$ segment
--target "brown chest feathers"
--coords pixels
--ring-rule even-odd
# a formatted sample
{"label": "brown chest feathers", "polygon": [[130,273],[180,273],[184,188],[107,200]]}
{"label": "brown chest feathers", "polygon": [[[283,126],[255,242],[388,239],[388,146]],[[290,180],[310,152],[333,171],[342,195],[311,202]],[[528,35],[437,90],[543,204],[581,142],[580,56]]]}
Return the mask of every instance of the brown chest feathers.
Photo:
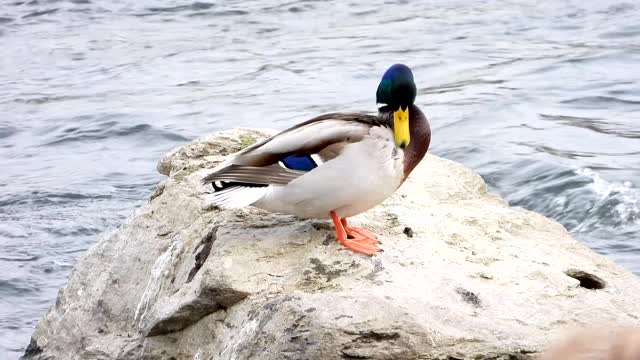
{"label": "brown chest feathers", "polygon": [[410,143],[404,150],[404,178],[406,179],[412,171],[424,157],[429,147],[431,138],[431,131],[430,126],[426,117],[423,113],[417,106],[413,105],[410,109],[409,119],[410,135]]}

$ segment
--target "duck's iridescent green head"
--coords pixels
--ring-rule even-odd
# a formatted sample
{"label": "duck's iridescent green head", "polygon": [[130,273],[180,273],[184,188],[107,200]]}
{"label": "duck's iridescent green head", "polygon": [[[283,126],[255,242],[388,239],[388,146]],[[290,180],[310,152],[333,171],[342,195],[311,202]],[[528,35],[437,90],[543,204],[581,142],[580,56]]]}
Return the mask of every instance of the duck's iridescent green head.
{"label": "duck's iridescent green head", "polygon": [[395,64],[388,69],[384,74],[376,92],[376,102],[382,104],[386,104],[390,110],[394,112],[394,132],[395,142],[398,147],[403,148],[407,146],[410,142],[409,121],[409,107],[414,104],[417,91],[412,72],[408,66],[401,64]]}
{"label": "duck's iridescent green head", "polygon": [[414,78],[412,72],[408,66],[401,64],[395,64],[388,69],[384,74],[378,87],[376,94],[376,102],[382,104],[386,104],[394,111],[400,107],[406,108],[414,103],[416,95],[416,86],[414,82]]}

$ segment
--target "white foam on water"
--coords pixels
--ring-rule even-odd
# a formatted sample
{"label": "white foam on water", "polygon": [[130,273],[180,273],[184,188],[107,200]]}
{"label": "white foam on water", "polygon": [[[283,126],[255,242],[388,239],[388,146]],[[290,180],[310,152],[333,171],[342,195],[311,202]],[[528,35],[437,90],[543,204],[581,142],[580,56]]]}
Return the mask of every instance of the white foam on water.
{"label": "white foam on water", "polygon": [[624,221],[633,223],[640,224],[640,189],[635,187],[631,181],[611,182],[604,179],[596,172],[589,168],[576,169],[576,174],[590,178],[593,182],[588,186],[599,199],[599,203],[589,211],[594,211],[603,202],[615,198],[619,203],[614,208],[616,212]]}

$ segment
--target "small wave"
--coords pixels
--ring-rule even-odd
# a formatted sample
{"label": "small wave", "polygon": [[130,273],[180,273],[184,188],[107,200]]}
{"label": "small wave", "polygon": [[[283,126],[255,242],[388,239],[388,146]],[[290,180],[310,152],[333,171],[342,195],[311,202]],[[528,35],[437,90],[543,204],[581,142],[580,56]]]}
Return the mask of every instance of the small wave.
{"label": "small wave", "polygon": [[256,30],[256,33],[259,34],[268,34],[276,32],[280,30],[280,28],[276,27],[268,27],[264,28],[261,28]]}
{"label": "small wave", "polygon": [[120,137],[132,135],[149,130],[151,126],[147,124],[141,124],[130,126],[117,126],[120,124],[115,121],[109,121],[98,124],[98,128],[82,128],[74,126],[65,128],[61,130],[61,134],[55,135],[55,140],[42,144],[45,146],[57,145],[80,141],[91,141],[100,140],[116,136]]}
{"label": "small wave", "polygon": [[[616,225],[629,224],[633,224],[640,225],[640,189],[634,187],[632,181],[616,182],[610,182],[604,179],[597,173],[593,170],[589,168],[576,169],[576,174],[590,178],[591,182],[588,186],[593,192],[597,196],[597,200],[590,212],[599,214],[599,217],[611,219]],[[589,225],[589,222],[585,222],[584,225]],[[578,227],[577,231],[581,230]]]}
{"label": "small wave", "polygon": [[583,97],[575,98],[561,101],[562,104],[579,105],[589,108],[605,108],[611,106],[638,105],[640,105],[640,101],[633,100],[623,99],[617,97],[605,96],[587,96]]}
{"label": "small wave", "polygon": [[3,297],[8,295],[21,297],[27,294],[38,292],[38,288],[33,286],[27,286],[23,279],[17,280],[19,279],[14,280],[12,279],[8,280],[0,279],[0,293]]}
{"label": "small wave", "polygon": [[381,11],[377,9],[371,9],[369,10],[365,10],[355,11],[351,12],[351,15],[356,16],[360,16],[364,17],[370,15],[377,14]]}
{"label": "small wave", "polygon": [[78,126],[68,126],[61,129],[55,134],[53,134],[53,140],[44,143],[40,146],[54,146],[76,142],[84,142],[102,140],[112,138],[138,136],[156,138],[160,138],[173,141],[187,141],[188,139],[179,134],[165,130],[156,128],[148,124],[125,125],[118,121],[110,120],[82,127]]}
{"label": "small wave", "polygon": [[33,256],[0,256],[0,261],[19,262],[27,262],[34,261],[40,259],[40,257],[36,255],[31,255]]}
{"label": "small wave", "polygon": [[602,33],[599,37],[603,39],[611,39],[630,38],[634,38],[640,35],[640,27],[632,27],[624,28],[620,30]]}
{"label": "small wave", "polygon": [[190,80],[192,81],[188,81],[176,84],[175,86],[179,87],[186,86],[202,86],[202,82],[198,80]]}
{"label": "small wave", "polygon": [[224,10],[226,11],[221,11],[213,13],[214,16],[233,16],[244,15],[248,15],[249,13],[248,11],[240,10]]}
{"label": "small wave", "polygon": [[622,152],[616,152],[618,153],[599,151],[595,152],[579,151],[568,149],[562,149],[538,143],[512,142],[514,144],[532,149],[533,150],[538,153],[543,153],[568,159],[587,158],[591,158],[601,156],[621,156],[626,157],[631,156],[640,155],[640,151]]}
{"label": "small wave", "polygon": [[423,87],[419,89],[419,94],[440,94],[444,93],[453,92],[466,91],[469,87],[477,85],[498,85],[503,83],[506,81],[499,79],[491,79],[477,78],[475,79],[463,80],[455,82],[428,87]]}
{"label": "small wave", "polygon": [[588,54],[572,55],[571,57],[562,60],[553,65],[556,66],[563,64],[571,64],[569,65],[582,64],[596,62],[605,62],[609,60],[620,56],[619,52],[614,53],[610,52],[603,52],[594,54],[590,52],[586,53]]}
{"label": "small wave", "polygon": [[[29,236],[28,232],[24,229],[19,227],[13,226],[8,220],[7,222],[8,217],[3,217],[3,222],[0,226],[0,238],[11,239],[27,239]],[[0,204],[0,214],[5,215],[12,212],[11,210],[7,211],[7,207],[2,207],[1,201]]]}
{"label": "small wave", "polygon": [[210,9],[216,5],[212,3],[200,2],[195,2],[190,4],[166,7],[152,7],[146,8],[147,12],[134,14],[134,16],[140,17],[144,17],[151,16],[158,14],[170,14],[184,12],[192,12],[194,11],[200,14],[205,10]]}
{"label": "small wave", "polygon": [[635,9],[635,5],[631,3],[625,2],[622,3],[613,5],[612,5],[600,12],[610,16],[619,14],[627,12],[629,12]]}
{"label": "small wave", "polygon": [[206,10],[211,8],[215,5],[213,3],[196,2],[186,5],[182,5],[171,7],[153,7],[146,9],[152,12],[167,12],[171,13],[184,11],[189,10],[193,11]]}
{"label": "small wave", "polygon": [[247,15],[250,13],[249,12],[242,10],[228,10],[224,11],[220,11],[214,12],[205,11],[195,12],[188,15],[186,16],[191,17],[200,17],[204,16],[215,17],[232,16]]}
{"label": "small wave", "polygon": [[30,204],[39,205],[57,204],[77,201],[80,200],[108,200],[112,198],[112,195],[98,194],[88,194],[68,192],[49,192],[34,191],[30,192],[13,194],[4,198],[0,198],[0,207],[12,205]]}
{"label": "small wave", "polygon": [[39,105],[62,101],[75,100],[79,99],[86,98],[86,96],[77,96],[63,95],[59,96],[49,95],[38,95],[28,98],[15,98],[13,101],[17,103],[26,104],[32,104]]}
{"label": "small wave", "polygon": [[55,226],[41,228],[49,234],[57,238],[72,237],[83,237],[92,236],[101,233],[104,229],[98,226],[81,226],[61,227],[58,225]]}
{"label": "small wave", "polygon": [[17,133],[19,130],[15,127],[10,125],[0,124],[0,139],[6,138],[11,136]]}
{"label": "small wave", "polygon": [[41,16],[55,13],[59,11],[60,10],[56,8],[54,9],[45,10],[39,11],[35,11],[23,16],[24,19],[29,18],[37,17]]}
{"label": "small wave", "polygon": [[308,5],[304,7],[298,6],[292,6],[288,8],[288,12],[295,13],[301,13],[309,10],[313,10],[314,8],[313,6],[309,5]]}
{"label": "small wave", "polygon": [[575,170],[576,174],[588,177],[592,180],[591,187],[594,191],[598,195],[603,198],[610,196],[613,193],[625,193],[633,190],[633,184],[629,181],[625,181],[621,183],[609,182],[601,177],[600,175],[593,170],[589,168],[582,168]]}
{"label": "small wave", "polygon": [[14,20],[13,18],[5,17],[0,17],[0,24],[3,24],[13,22]]}
{"label": "small wave", "polygon": [[268,5],[260,10],[266,12],[280,12],[287,11],[293,13],[297,13],[312,10],[316,8],[314,4],[308,3],[304,5],[305,1],[296,1],[292,2],[283,2],[276,5]]}
{"label": "small wave", "polygon": [[541,119],[557,122],[563,125],[587,129],[599,133],[625,138],[631,138],[633,139],[640,138],[640,130],[635,129],[623,124],[618,123],[614,121],[597,118],[580,117],[563,115],[545,114],[540,114]]}
{"label": "small wave", "polygon": [[520,206],[538,212],[555,219],[564,225],[569,231],[582,234],[578,237],[585,239],[594,246],[602,246],[606,251],[612,243],[623,242],[629,239],[620,235],[626,231],[640,231],[640,190],[631,181],[612,182],[603,178],[592,168],[569,169],[561,169],[550,163],[528,160],[524,160],[506,167],[499,163],[490,166],[495,169],[482,175],[492,188],[498,188],[512,206]]}

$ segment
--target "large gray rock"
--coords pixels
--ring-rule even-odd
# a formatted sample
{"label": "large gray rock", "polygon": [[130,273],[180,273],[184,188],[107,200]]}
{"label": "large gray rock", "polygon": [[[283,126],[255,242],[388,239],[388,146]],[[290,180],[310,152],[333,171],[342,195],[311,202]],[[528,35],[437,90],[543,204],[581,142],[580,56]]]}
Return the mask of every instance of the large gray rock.
{"label": "large gray rock", "polygon": [[589,324],[639,325],[640,283],[633,275],[572,239],[561,225],[533,212],[509,207],[502,199],[487,192],[486,185],[478,175],[459,164],[428,155],[399,191],[383,204],[351,220],[381,235],[384,252],[372,257],[351,253],[336,242],[330,222],[269,213],[253,208],[223,211],[206,208],[206,190],[198,181],[226,155],[265,136],[262,131],[236,130],[209,136],[170,152],[160,162],[157,169],[168,177],[148,201],[121,229],[97,243],[78,263],[65,289],[61,290],[56,303],[36,329],[25,357],[31,359],[377,359],[529,359],[546,348],[552,340],[567,330]]}

